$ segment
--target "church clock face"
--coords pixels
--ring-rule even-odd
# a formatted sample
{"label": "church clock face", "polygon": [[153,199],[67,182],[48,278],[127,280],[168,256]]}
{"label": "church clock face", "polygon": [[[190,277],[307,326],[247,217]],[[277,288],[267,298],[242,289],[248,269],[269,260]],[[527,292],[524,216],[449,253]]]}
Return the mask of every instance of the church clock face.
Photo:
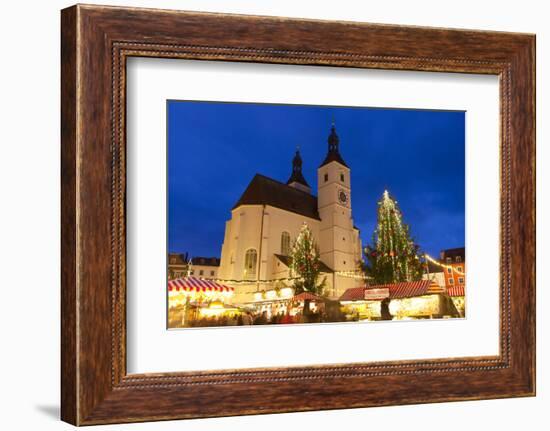
{"label": "church clock face", "polygon": [[338,194],[338,198],[339,202],[343,205],[347,205],[349,200],[348,197],[347,193],[343,190],[339,190]]}

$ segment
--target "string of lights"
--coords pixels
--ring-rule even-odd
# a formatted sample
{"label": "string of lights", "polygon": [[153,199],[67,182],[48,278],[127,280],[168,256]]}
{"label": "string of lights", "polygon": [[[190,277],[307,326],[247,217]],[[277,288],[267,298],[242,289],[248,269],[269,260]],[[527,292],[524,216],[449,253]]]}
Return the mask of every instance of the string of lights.
{"label": "string of lights", "polygon": [[[226,283],[231,284],[242,285],[265,284],[288,281],[292,281],[300,279],[300,277],[286,277],[282,278],[270,279],[246,280],[229,279],[215,278],[203,278],[210,280],[221,283]],[[361,270],[357,270],[355,271],[335,271],[336,275],[347,278],[362,279],[366,279]]]}
{"label": "string of lights", "polygon": [[359,279],[363,280],[366,278],[364,274],[361,270],[357,270],[353,271],[335,271],[335,274],[342,277],[347,278]]}
{"label": "string of lights", "polygon": [[267,279],[249,280],[224,279],[215,278],[210,280],[221,283],[236,284],[242,285],[251,284],[255,284],[259,283],[261,284],[265,284],[283,281],[291,281],[296,280],[301,278],[299,277],[288,277],[286,278]]}
{"label": "string of lights", "polygon": [[450,269],[459,275],[464,276],[465,274],[464,272],[460,271],[451,265],[447,265],[440,262],[436,260],[427,254],[423,254],[426,259],[434,264],[446,269]]}
{"label": "string of lights", "polygon": [[[269,279],[247,280],[227,279],[216,278],[210,279],[216,282],[237,285],[243,285],[266,284],[280,282],[288,282],[300,279],[300,277],[285,277],[281,278]],[[335,275],[346,278],[360,279],[364,281],[365,277],[362,271],[358,270],[352,271],[334,271]],[[466,274],[452,266],[441,263],[427,254],[423,254],[425,259],[445,269],[449,269],[461,276]]]}

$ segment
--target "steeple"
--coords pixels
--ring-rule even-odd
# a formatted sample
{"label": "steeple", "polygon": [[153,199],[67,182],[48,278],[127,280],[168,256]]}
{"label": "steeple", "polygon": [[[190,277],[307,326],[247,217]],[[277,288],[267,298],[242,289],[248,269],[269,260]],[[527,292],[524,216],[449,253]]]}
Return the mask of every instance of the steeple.
{"label": "steeple", "polygon": [[292,162],[292,172],[290,177],[288,181],[287,180],[287,185],[294,187],[305,192],[310,193],[311,189],[309,185],[305,179],[302,173],[302,159],[300,155],[299,148],[297,148],[295,155]]}
{"label": "steeple", "polygon": [[334,122],[333,122],[331,127],[331,131],[328,140],[328,151],[323,163],[319,166],[323,166],[333,161],[335,161],[341,164],[346,167],[347,167],[339,152],[339,138],[336,132]]}

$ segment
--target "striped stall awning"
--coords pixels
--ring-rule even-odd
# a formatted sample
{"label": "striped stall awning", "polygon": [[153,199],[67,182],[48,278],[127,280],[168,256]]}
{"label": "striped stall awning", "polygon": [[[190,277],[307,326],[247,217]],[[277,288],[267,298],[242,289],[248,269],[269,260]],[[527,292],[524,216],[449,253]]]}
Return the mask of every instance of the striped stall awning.
{"label": "striped stall awning", "polygon": [[449,296],[454,297],[458,297],[465,296],[465,286],[451,286],[447,288],[447,292]]}
{"label": "striped stall awning", "polygon": [[[354,288],[347,289],[340,298],[340,301],[354,301],[365,300],[365,294],[370,291],[377,292],[387,291],[389,299],[395,299],[419,296],[427,294],[430,287],[433,282],[430,280],[418,280],[420,281],[407,282],[403,282],[391,284],[378,285]],[[383,299],[383,297],[377,298],[375,294],[370,298],[374,300]]]}
{"label": "striped stall awning", "polygon": [[168,291],[171,292],[234,292],[234,288],[216,282],[211,280],[201,279],[194,277],[184,277],[168,281]]}

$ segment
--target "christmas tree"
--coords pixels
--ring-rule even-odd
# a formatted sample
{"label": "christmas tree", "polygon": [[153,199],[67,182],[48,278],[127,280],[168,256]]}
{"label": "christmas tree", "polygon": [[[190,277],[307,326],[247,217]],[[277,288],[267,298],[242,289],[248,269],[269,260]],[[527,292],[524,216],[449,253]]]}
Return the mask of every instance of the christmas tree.
{"label": "christmas tree", "polygon": [[403,222],[403,217],[396,200],[392,198],[386,189],[378,203],[377,220],[377,226],[373,234],[372,245],[367,246],[365,250],[366,263],[363,268],[367,276],[371,278],[374,284],[381,284],[420,280],[422,275],[422,264],[419,257],[418,247],[411,238],[408,225]]}
{"label": "christmas tree", "polygon": [[325,280],[318,284],[321,266],[319,249],[314,239],[311,231],[306,223],[304,223],[297,238],[293,244],[291,255],[291,270],[293,275],[299,278],[294,282],[295,295],[304,292],[309,292],[321,295],[325,284]]}

